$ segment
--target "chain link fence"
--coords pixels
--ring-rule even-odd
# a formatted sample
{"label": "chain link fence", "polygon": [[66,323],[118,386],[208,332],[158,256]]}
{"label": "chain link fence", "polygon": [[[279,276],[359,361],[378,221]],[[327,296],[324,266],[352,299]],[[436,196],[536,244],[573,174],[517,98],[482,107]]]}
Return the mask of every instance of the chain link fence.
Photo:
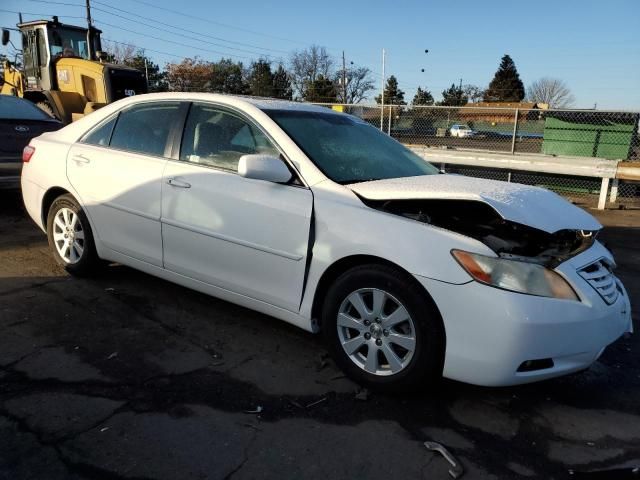
{"label": "chain link fence", "polygon": [[[473,151],[532,156],[545,155],[557,158],[586,157],[627,162],[640,161],[639,112],[580,110],[557,110],[532,106],[517,108],[482,106],[449,107],[441,106],[401,106],[333,105],[323,104],[329,108],[359,117],[408,146],[437,148],[449,151]],[[576,176],[454,165],[445,166],[446,172],[542,186],[558,192],[572,201],[588,206],[597,206],[603,179],[596,177]],[[640,182],[613,180],[607,199],[609,204],[620,204],[640,208]]]}

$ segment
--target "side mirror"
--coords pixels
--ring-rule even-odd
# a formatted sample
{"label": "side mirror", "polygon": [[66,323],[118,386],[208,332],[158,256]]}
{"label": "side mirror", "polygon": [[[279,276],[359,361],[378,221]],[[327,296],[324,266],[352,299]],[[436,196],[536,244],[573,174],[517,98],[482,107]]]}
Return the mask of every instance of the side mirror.
{"label": "side mirror", "polygon": [[10,31],[7,29],[2,28],[2,33],[1,42],[3,46],[5,46],[9,43],[10,39]]}
{"label": "side mirror", "polygon": [[240,157],[238,165],[238,173],[245,178],[257,179],[277,183],[286,183],[291,179],[292,175],[285,163],[279,158],[273,156],[262,154],[249,154]]}

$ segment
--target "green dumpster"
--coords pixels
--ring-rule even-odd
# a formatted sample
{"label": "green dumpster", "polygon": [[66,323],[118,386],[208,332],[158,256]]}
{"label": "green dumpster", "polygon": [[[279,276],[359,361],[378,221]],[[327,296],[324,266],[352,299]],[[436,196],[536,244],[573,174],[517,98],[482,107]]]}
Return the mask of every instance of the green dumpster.
{"label": "green dumpster", "polygon": [[601,118],[596,119],[592,122],[575,122],[552,117],[546,117],[543,138],[543,153],[564,156],[574,156],[597,157],[609,159],[625,159],[629,157],[632,140],[636,134],[637,116],[633,121],[624,123]]}

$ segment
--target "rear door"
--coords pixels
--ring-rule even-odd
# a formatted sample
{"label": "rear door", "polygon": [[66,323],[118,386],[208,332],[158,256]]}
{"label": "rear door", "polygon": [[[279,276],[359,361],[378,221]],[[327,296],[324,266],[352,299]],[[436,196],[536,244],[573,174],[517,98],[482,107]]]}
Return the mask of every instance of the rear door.
{"label": "rear door", "polygon": [[92,220],[96,235],[106,247],[136,259],[162,267],[162,243],[160,222],[162,172],[166,165],[169,140],[173,125],[179,116],[180,103],[167,101],[137,104],[108,119],[92,131],[70,149],[67,160],[67,175]]}

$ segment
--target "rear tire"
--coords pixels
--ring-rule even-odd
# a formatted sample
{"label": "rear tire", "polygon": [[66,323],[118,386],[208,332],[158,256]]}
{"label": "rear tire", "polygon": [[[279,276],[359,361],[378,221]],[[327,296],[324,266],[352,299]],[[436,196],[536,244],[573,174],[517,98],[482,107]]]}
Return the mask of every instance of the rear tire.
{"label": "rear tire", "polygon": [[83,210],[74,197],[69,194],[65,194],[55,199],[50,208],[47,217],[47,232],[49,245],[55,259],[60,264],[71,274],[79,276],[86,276],[96,271],[99,264],[99,259],[96,251],[90,224]]}
{"label": "rear tire", "polygon": [[53,108],[48,101],[41,101],[36,103],[36,106],[43,111],[52,118],[60,120],[56,115],[53,109]]}
{"label": "rear tire", "polygon": [[346,374],[361,385],[380,391],[394,392],[426,389],[435,385],[441,377],[443,368],[446,338],[440,314],[432,299],[413,278],[398,269],[383,265],[365,265],[352,268],[340,276],[328,290],[322,310],[322,329],[330,354]]}

